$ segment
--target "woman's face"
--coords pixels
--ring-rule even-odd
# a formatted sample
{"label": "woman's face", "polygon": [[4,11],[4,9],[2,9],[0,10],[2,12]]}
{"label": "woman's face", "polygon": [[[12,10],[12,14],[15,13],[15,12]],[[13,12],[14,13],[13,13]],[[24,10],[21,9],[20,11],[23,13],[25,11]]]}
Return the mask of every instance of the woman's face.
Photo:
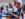
{"label": "woman's face", "polygon": [[19,4],[15,4],[17,5],[15,6],[19,8],[21,6]]}

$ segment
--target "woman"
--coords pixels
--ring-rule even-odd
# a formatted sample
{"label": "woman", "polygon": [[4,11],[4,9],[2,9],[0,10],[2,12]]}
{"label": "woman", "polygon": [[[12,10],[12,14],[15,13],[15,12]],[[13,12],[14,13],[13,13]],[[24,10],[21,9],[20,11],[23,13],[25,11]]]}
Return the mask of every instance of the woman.
{"label": "woman", "polygon": [[[14,17],[17,17],[19,19],[20,15],[21,8],[20,7],[20,3],[18,1],[15,5],[15,6],[17,10],[16,11],[14,7],[14,12],[11,13],[13,14],[9,14],[13,16],[10,18]],[[18,15],[18,13],[19,13],[19,14]]]}

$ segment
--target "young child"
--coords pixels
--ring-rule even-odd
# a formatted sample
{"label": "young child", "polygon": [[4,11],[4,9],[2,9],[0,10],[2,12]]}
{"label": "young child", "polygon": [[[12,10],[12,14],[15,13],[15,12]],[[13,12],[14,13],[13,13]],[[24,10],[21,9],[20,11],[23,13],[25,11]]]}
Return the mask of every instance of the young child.
{"label": "young child", "polygon": [[23,5],[23,8],[21,10],[22,19],[24,18],[25,19],[25,5]]}
{"label": "young child", "polygon": [[25,4],[23,8],[23,13],[24,19],[25,19]]}

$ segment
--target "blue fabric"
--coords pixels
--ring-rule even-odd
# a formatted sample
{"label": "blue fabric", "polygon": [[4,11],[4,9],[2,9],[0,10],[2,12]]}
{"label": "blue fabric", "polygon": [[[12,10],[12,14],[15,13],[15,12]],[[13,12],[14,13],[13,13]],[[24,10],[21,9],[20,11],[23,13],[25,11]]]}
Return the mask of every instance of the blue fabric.
{"label": "blue fabric", "polygon": [[20,17],[21,8],[19,8],[17,12],[20,14],[18,14]]}
{"label": "blue fabric", "polygon": [[[21,8],[19,8],[17,12],[11,12],[16,15],[17,15],[17,13],[20,17]],[[18,13],[19,13],[20,14],[18,14]]]}
{"label": "blue fabric", "polygon": [[6,8],[7,12],[7,13],[4,14],[8,15],[8,8],[7,10]]}
{"label": "blue fabric", "polygon": [[0,19],[2,19],[2,16],[0,16]]}
{"label": "blue fabric", "polygon": [[[14,14],[20,16],[21,8],[19,8],[17,12],[11,12]],[[11,16],[12,19],[14,16]],[[18,13],[19,13],[19,14],[18,15]]]}
{"label": "blue fabric", "polygon": [[8,13],[8,8],[7,11]]}
{"label": "blue fabric", "polygon": [[0,16],[2,16],[2,13],[0,13]]}
{"label": "blue fabric", "polygon": [[0,19],[2,19],[2,13],[0,13]]}

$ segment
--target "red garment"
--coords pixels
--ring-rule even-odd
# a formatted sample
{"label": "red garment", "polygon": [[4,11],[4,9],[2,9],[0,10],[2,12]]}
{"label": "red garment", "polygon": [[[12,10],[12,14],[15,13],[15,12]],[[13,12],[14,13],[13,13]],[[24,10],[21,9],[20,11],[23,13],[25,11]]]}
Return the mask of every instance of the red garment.
{"label": "red garment", "polygon": [[20,2],[14,2],[14,5],[19,4],[20,6]]}
{"label": "red garment", "polygon": [[17,2],[14,2],[14,6],[16,3]]}
{"label": "red garment", "polygon": [[2,13],[2,9],[0,7],[0,13]]}
{"label": "red garment", "polygon": [[0,10],[0,13],[2,13],[2,10]]}

